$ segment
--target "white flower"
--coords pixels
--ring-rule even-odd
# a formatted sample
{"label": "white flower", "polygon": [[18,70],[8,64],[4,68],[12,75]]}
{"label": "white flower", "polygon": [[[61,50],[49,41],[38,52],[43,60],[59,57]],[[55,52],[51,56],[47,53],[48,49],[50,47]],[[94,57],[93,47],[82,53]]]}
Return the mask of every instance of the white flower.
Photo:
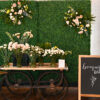
{"label": "white flower", "polygon": [[7,44],[4,44],[4,47],[7,47]]}
{"label": "white flower", "polygon": [[12,7],[16,7],[17,6],[15,2],[14,4],[13,2]]}
{"label": "white flower", "polygon": [[30,49],[30,45],[27,43],[25,43],[25,47],[26,49]]}
{"label": "white flower", "polygon": [[12,13],[11,13],[8,15],[12,16]]}
{"label": "white flower", "polygon": [[32,35],[31,31],[28,31],[24,33],[23,36],[25,37],[26,36],[30,36],[28,37],[33,38],[33,33]]}
{"label": "white flower", "polygon": [[74,19],[73,18],[73,22],[78,26],[79,26],[79,22],[78,18]]}
{"label": "white flower", "polygon": [[15,19],[13,16],[12,20],[14,21]]}
{"label": "white flower", "polygon": [[18,13],[19,14],[21,15],[23,12],[22,10],[19,10]]}
{"label": "white flower", "polygon": [[12,44],[12,49],[17,49],[18,43],[19,42],[16,42]]}
{"label": "white flower", "polygon": [[24,48],[24,44],[20,44],[21,49]]}
{"label": "white flower", "polygon": [[0,46],[0,49],[4,48],[2,47],[4,46]]}
{"label": "white flower", "polygon": [[78,12],[75,13],[78,14]]}
{"label": "white flower", "polygon": [[14,36],[19,36],[21,34],[19,33],[15,33]]}
{"label": "white flower", "polygon": [[69,26],[69,21],[67,21],[66,22]]}
{"label": "white flower", "polygon": [[14,9],[11,9],[11,12],[14,12]]}
{"label": "white flower", "polygon": [[68,10],[68,13],[70,13],[70,10]]}
{"label": "white flower", "polygon": [[90,27],[90,24],[86,24],[86,27]]}
{"label": "white flower", "polygon": [[78,34],[83,34],[83,31],[79,31]]}
{"label": "white flower", "polygon": [[10,16],[11,21],[14,17],[12,16]]}

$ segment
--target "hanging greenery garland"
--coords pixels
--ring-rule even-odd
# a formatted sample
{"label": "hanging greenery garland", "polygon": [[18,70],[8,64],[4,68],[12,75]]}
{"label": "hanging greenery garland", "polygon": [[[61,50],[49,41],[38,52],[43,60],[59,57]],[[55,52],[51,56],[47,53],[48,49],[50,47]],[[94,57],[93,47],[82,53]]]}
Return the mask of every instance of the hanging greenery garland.
{"label": "hanging greenery garland", "polygon": [[64,18],[67,26],[74,27],[77,29],[79,35],[80,34],[84,34],[84,32],[87,36],[88,34],[89,29],[90,31],[91,25],[91,21],[93,21],[94,17],[93,17],[90,15],[91,16],[83,15],[82,12],[77,11],[71,7],[70,6],[67,12],[65,12],[65,14]]}
{"label": "hanging greenery garland", "polygon": [[25,17],[27,17],[31,19],[32,19],[32,12],[29,8],[28,4],[28,0],[27,2],[23,0],[15,0],[17,1],[13,1],[13,4],[12,2],[10,8],[5,8],[7,9],[0,10],[0,13],[2,13],[2,18],[4,18],[6,22],[10,22],[14,24],[21,25]]}

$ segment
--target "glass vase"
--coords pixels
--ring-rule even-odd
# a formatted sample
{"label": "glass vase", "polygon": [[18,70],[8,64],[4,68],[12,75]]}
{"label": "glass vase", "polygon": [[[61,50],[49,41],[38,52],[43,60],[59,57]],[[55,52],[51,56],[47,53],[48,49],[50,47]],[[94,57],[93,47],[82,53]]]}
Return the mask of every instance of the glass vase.
{"label": "glass vase", "polygon": [[50,66],[52,67],[56,67],[56,59],[55,58],[51,58],[51,61]]}
{"label": "glass vase", "polygon": [[43,66],[43,57],[40,56],[39,59],[39,66]]}
{"label": "glass vase", "polygon": [[17,67],[21,67],[23,65],[21,64],[22,58],[22,54],[20,53],[21,54],[17,54],[16,57],[17,63]]}
{"label": "glass vase", "polygon": [[8,67],[9,63],[9,60],[5,59],[4,60],[4,66],[7,67]]}
{"label": "glass vase", "polygon": [[32,67],[36,67],[36,58],[37,58],[35,54],[31,56],[30,59],[31,61],[30,66]]}

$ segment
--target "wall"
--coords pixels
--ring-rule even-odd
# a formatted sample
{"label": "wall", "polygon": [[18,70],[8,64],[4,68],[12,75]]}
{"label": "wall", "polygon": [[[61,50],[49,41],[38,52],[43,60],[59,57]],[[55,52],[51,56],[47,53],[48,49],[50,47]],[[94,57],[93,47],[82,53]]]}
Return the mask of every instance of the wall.
{"label": "wall", "polygon": [[[12,34],[16,32],[22,32],[30,30],[32,30],[32,31],[34,35],[34,40],[33,38],[30,42],[30,44],[36,44],[46,42],[51,42],[54,47],[55,45],[65,50],[72,50],[73,54],[66,57],[66,63],[68,64],[69,70],[69,71],[64,73],[67,79],[70,84],[75,83],[77,84],[78,78],[77,79],[78,73],[78,55],[89,54],[90,54],[90,36],[86,37],[85,35],[81,36],[77,34],[77,31],[73,28],[66,26],[64,19],[64,14],[67,10],[69,5],[76,9],[76,10],[81,9],[83,12],[83,14],[90,14],[91,10],[91,4],[89,0],[88,1],[86,0],[83,1],[79,0],[70,0],[66,1],[58,1],[36,2],[32,2],[30,6],[33,11],[33,18],[32,20],[28,19],[24,21],[26,22],[22,25],[20,26],[14,26],[6,24],[1,20],[0,21],[0,45],[6,42],[9,42],[9,40],[5,33],[7,31],[11,33]],[[3,8],[8,7],[10,3],[11,2],[0,2],[0,9]],[[40,72],[36,72],[35,75],[36,76],[40,74]],[[2,64],[2,59],[0,59],[0,64]]]}
{"label": "wall", "polygon": [[94,22],[92,22],[92,26],[91,29],[92,29],[91,34],[91,55],[100,55],[100,0],[92,0],[91,6],[92,14],[96,17]]}

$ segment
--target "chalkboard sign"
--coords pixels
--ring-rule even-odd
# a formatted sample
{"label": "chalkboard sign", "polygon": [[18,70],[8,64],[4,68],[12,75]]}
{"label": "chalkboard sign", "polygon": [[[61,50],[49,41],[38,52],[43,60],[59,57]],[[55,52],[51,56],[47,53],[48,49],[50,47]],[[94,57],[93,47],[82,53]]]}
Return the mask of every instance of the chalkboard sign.
{"label": "chalkboard sign", "polygon": [[78,90],[79,100],[81,100],[82,95],[84,97],[100,97],[100,56],[86,55],[80,55],[79,58],[79,75],[78,75],[79,77],[78,82],[79,80],[78,86]]}

